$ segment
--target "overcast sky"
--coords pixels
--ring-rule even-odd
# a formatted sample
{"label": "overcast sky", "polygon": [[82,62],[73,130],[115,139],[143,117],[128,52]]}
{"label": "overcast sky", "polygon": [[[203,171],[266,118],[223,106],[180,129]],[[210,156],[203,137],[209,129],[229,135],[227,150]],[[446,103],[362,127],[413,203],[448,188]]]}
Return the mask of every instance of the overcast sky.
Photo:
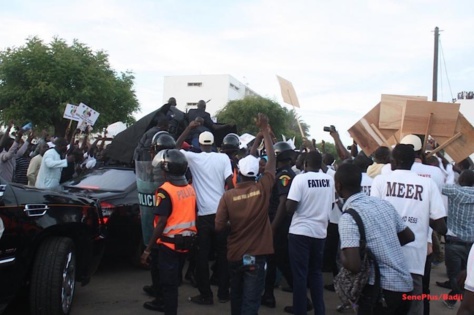
{"label": "overcast sky", "polygon": [[378,102],[381,94],[425,95],[431,100],[434,37],[433,30],[438,25],[441,30],[441,45],[438,101],[450,101],[459,91],[474,90],[474,1],[409,0],[283,1],[279,0],[189,1],[154,0],[64,0],[23,1],[0,0],[0,49],[13,46],[22,46],[28,37],[37,36],[49,43],[55,35],[70,42],[76,39],[94,49],[108,52],[111,65],[118,72],[132,70],[135,76],[135,89],[142,110],[134,116],[140,118],[163,104],[163,77],[173,75],[214,74],[230,74],[261,95],[275,100],[283,104],[276,75],[280,75],[293,83],[301,105],[298,112],[311,127],[311,136],[318,140],[333,140],[322,130],[325,125],[334,124],[339,129],[344,142],[351,143],[347,130]]}

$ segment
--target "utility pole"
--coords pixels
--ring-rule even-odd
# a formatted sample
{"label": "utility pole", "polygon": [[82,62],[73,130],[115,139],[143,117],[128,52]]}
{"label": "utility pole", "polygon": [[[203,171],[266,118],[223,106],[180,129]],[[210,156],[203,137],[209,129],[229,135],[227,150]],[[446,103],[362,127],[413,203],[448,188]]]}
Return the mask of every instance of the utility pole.
{"label": "utility pole", "polygon": [[432,97],[432,101],[437,101],[438,78],[438,54],[439,34],[439,28],[435,26],[434,35],[434,51],[433,72],[433,76]]}

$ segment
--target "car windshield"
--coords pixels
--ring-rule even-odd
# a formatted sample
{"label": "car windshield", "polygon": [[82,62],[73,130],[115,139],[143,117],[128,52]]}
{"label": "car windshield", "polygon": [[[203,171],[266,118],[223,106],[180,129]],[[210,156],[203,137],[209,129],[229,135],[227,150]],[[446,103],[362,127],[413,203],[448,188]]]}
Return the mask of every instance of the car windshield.
{"label": "car windshield", "polygon": [[76,188],[92,190],[96,190],[117,191],[124,190],[136,181],[136,177],[133,170],[119,169],[97,169],[92,172],[68,182],[64,183],[64,187],[72,187]]}

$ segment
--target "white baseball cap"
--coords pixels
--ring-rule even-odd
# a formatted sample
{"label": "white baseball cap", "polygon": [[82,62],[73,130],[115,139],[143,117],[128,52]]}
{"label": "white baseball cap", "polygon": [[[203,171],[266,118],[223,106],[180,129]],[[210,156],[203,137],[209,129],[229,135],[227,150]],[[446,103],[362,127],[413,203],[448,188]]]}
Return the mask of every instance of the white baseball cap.
{"label": "white baseball cap", "polygon": [[244,176],[249,177],[254,177],[258,175],[259,169],[259,159],[251,155],[249,155],[239,160],[238,165],[240,173]]}
{"label": "white baseball cap", "polygon": [[212,133],[208,131],[203,131],[199,136],[199,143],[202,145],[210,145],[214,144],[214,137]]}
{"label": "white baseball cap", "polygon": [[409,134],[410,135],[406,135],[400,142],[402,144],[409,144],[413,146],[414,147],[414,151],[418,151],[421,150],[422,146],[422,144],[421,140],[417,135]]}

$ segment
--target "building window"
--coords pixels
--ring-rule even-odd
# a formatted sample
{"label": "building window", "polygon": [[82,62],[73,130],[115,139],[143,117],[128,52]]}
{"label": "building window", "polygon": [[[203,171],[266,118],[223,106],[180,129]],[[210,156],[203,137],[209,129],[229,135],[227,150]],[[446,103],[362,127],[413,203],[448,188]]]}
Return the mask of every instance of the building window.
{"label": "building window", "polygon": [[238,87],[235,85],[231,83],[230,84],[230,88],[232,88],[236,90],[237,91],[239,91],[239,87]]}
{"label": "building window", "polygon": [[197,107],[197,103],[186,103],[186,107]]}
{"label": "building window", "polygon": [[202,86],[202,82],[188,82],[187,84],[188,86],[192,86],[201,87]]}

